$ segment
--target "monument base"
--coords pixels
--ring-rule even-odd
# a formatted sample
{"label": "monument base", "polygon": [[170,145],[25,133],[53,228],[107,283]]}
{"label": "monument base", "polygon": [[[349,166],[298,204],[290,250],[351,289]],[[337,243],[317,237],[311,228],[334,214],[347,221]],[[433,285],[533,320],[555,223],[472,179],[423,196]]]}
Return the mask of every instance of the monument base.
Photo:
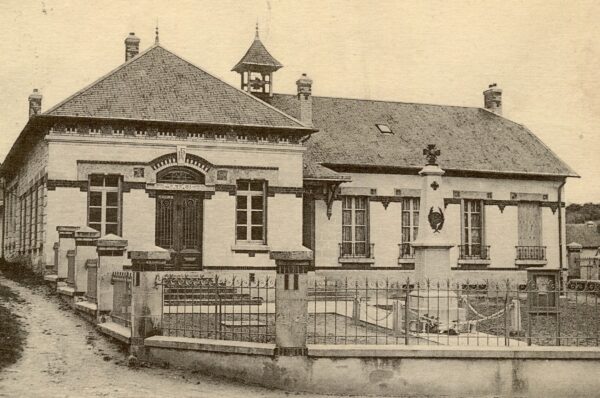
{"label": "monument base", "polygon": [[423,283],[428,280],[434,283],[438,282],[445,285],[446,281],[450,279],[451,274],[450,255],[449,250],[455,245],[446,243],[418,243],[416,242],[412,244],[415,252],[415,275],[416,281]]}
{"label": "monument base", "polygon": [[[452,291],[442,290],[438,290],[437,285],[411,292],[409,297],[410,323],[413,332],[439,333],[451,330],[458,332],[458,325],[466,323],[466,312],[464,308],[460,308],[457,294]],[[447,289],[445,285],[439,289]]]}

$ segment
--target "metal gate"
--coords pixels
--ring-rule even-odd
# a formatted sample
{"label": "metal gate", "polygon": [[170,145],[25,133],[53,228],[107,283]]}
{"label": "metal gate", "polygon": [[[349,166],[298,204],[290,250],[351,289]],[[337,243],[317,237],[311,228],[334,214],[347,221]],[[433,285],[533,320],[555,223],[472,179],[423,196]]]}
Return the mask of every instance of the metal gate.
{"label": "metal gate", "polygon": [[203,201],[202,197],[196,194],[187,192],[174,192],[157,195],[156,216],[156,233],[155,244],[172,252],[169,265],[175,269],[201,269],[202,249],[202,229]]}

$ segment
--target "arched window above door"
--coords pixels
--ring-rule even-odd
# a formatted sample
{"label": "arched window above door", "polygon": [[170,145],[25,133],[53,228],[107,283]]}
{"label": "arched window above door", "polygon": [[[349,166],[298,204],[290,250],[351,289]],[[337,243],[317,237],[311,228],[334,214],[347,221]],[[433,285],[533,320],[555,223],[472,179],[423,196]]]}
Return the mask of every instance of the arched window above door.
{"label": "arched window above door", "polygon": [[170,167],[161,171],[157,175],[157,182],[162,183],[171,183],[194,184],[205,184],[205,176],[202,174],[190,168],[184,167],[174,167]]}

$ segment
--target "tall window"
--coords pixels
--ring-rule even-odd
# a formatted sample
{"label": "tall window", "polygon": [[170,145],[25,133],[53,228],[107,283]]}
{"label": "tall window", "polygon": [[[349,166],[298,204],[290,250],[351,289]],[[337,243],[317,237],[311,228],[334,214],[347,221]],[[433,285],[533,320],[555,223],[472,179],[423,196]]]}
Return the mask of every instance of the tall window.
{"label": "tall window", "polygon": [[346,196],[342,198],[342,235],[341,256],[354,257],[370,257],[368,234],[368,197],[358,197]]}
{"label": "tall window", "polygon": [[121,206],[120,175],[90,175],[89,189],[88,212],[88,226],[99,231],[101,235],[111,234],[120,235]]}
{"label": "tall window", "polygon": [[237,182],[236,205],[236,240],[239,241],[257,243],[266,243],[266,206],[265,193],[266,185],[263,180],[240,180]]}
{"label": "tall window", "polygon": [[410,244],[412,242],[417,238],[419,221],[420,198],[402,198],[402,244],[400,250],[400,257],[413,257],[414,252]]}
{"label": "tall window", "polygon": [[537,202],[520,202],[518,205],[518,235],[517,260],[543,260],[546,258],[545,247],[542,246],[542,221],[541,208]]}
{"label": "tall window", "polygon": [[466,258],[487,258],[487,251],[483,243],[483,215],[482,211],[483,207],[481,200],[463,200],[463,227],[461,257]]}

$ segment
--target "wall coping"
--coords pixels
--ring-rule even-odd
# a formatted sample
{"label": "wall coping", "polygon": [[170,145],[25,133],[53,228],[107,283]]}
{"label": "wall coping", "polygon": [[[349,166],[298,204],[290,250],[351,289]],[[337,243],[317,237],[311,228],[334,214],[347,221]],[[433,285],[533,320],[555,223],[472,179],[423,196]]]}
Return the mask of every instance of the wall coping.
{"label": "wall coping", "polygon": [[219,340],[193,338],[164,336],[155,336],[144,339],[144,346],[159,348],[189,350],[216,352],[231,353],[252,355],[273,356],[275,351],[275,344],[259,343]]}
{"label": "wall coping", "polygon": [[386,345],[307,345],[309,357],[323,357],[348,358],[369,357],[374,358],[378,357],[417,358],[476,359],[551,359],[596,360],[600,359],[600,348],[594,347],[562,347],[540,346],[513,347],[449,346],[420,346]]}

